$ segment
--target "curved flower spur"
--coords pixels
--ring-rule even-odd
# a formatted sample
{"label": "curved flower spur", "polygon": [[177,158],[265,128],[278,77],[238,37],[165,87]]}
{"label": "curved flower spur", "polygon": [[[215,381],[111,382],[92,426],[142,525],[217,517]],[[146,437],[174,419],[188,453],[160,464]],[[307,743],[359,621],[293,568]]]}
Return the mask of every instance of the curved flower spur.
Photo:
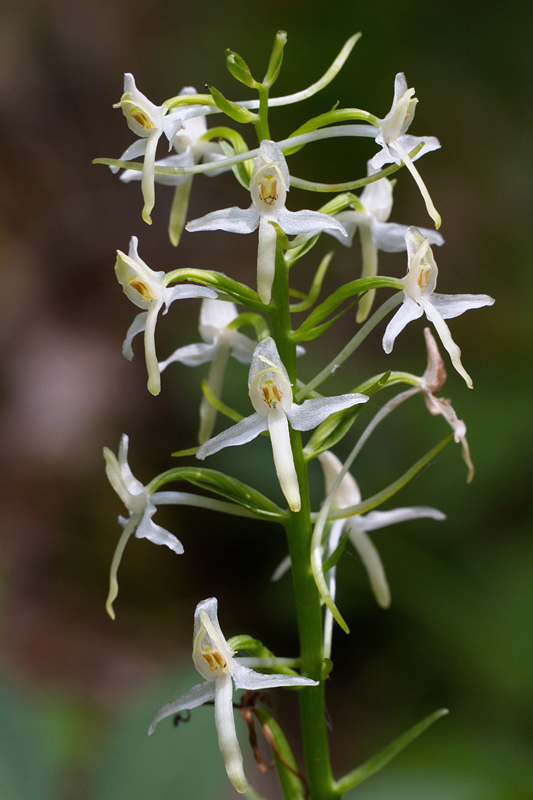
{"label": "curved flower spur", "polygon": [[252,440],[267,429],[270,434],[275,466],[281,488],[291,510],[295,512],[300,510],[301,504],[299,487],[290,440],[289,422],[294,430],[305,431],[316,427],[333,413],[367,401],[367,395],[352,393],[326,398],[309,399],[300,405],[293,402],[292,387],[286,370],[279,356],[275,342],[271,337],[267,337],[255,347],[248,379],[249,396],[256,413],[248,417],[204,443],[198,450],[196,456],[202,460],[226,447],[242,445]]}
{"label": "curved flower spur", "polygon": [[292,212],[285,208],[286,195],[290,188],[290,176],[286,161],[281,150],[275,142],[263,139],[260,146],[260,151],[256,158],[250,184],[252,204],[248,209],[233,207],[216,211],[186,224],[186,230],[193,232],[204,230],[221,230],[237,233],[250,233],[259,228],[257,271],[258,294],[264,304],[270,303],[275,270],[276,230],[271,223],[275,223],[287,234],[316,233],[323,230],[338,231],[341,235],[346,236],[345,228],[336,219],[323,213],[307,210]]}
{"label": "curved flower spur", "polygon": [[232,699],[233,685],[238,689],[261,691],[268,688],[302,686],[317,686],[318,682],[304,677],[282,674],[263,674],[243,665],[234,655],[234,650],[230,647],[223,634],[218,621],[216,598],[208,598],[197,605],[194,616],[193,659],[196,668],[205,680],[175,700],[162,707],[155,717],[149,729],[149,734],[153,733],[157,725],[162,719],[180,712],[193,709],[205,703],[214,701],[216,725],[220,749],[225,762],[227,774],[237,791],[244,794],[248,786],[243,767],[243,759],[236,733]]}

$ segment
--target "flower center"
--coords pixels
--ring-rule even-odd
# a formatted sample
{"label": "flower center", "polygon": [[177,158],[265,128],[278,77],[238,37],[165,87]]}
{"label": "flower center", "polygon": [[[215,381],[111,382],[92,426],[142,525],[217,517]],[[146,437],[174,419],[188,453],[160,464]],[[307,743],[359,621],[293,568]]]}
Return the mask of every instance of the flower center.
{"label": "flower center", "polygon": [[129,284],[147,301],[152,301],[154,298],[149,286],[136,276],[134,276],[128,279]]}
{"label": "flower center", "polygon": [[262,393],[264,401],[270,409],[275,408],[281,401],[281,393],[279,389],[272,380],[267,380],[262,383]]}
{"label": "flower center", "polygon": [[269,205],[273,205],[278,198],[277,179],[274,175],[266,175],[261,178],[259,186],[259,199],[263,202]]}
{"label": "flower center", "polygon": [[154,127],[152,122],[150,118],[138,107],[133,107],[130,111],[131,116],[146,130],[150,130]]}
{"label": "flower center", "polygon": [[420,291],[423,292],[426,290],[430,274],[430,268],[429,264],[424,266],[420,266],[418,273],[417,281]]}
{"label": "flower center", "polygon": [[201,654],[206,661],[208,665],[210,670],[215,673],[219,672],[225,669],[227,665],[226,661],[220,653],[219,651],[213,648],[205,648]]}

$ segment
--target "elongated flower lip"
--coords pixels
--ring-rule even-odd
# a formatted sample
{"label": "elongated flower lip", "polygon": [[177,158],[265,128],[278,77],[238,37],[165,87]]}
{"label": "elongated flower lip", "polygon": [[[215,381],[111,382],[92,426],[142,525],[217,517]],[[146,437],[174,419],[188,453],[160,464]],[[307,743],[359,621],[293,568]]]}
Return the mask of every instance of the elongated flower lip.
{"label": "elongated flower lip", "polygon": [[258,691],[275,687],[316,686],[318,682],[304,677],[282,674],[263,674],[241,664],[222,633],[218,619],[218,601],[212,597],[199,603],[195,611],[193,641],[193,662],[205,681],[166,705],[157,713],[147,733],[152,734],[160,720],[185,710],[192,710],[200,705],[214,700],[216,726],[220,750],[223,757],[229,779],[239,793],[244,793],[248,785],[244,772],[242,755],[236,733],[232,696],[234,683],[236,688]]}

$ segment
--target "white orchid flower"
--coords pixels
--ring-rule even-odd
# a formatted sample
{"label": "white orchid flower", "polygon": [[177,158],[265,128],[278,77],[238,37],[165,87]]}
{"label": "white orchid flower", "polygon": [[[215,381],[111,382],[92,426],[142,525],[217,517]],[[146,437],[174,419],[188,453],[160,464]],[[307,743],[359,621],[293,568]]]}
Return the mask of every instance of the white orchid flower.
{"label": "white orchid flower", "polygon": [[461,364],[461,350],[454,341],[445,320],[456,317],[470,309],[491,305],[495,302],[493,298],[487,295],[462,294],[458,295],[443,295],[435,292],[438,270],[429,242],[416,228],[412,227],[407,230],[405,237],[408,255],[408,272],[402,280],[404,288],[404,301],[387,326],[383,339],[383,347],[386,353],[391,353],[396,338],[409,322],[418,318],[424,314],[433,324],[458,373],[463,377],[469,388],[473,387],[472,379]]}
{"label": "white orchid flower", "polygon": [[[124,77],[124,92],[119,103],[115,104],[114,108],[121,108],[126,118],[128,126],[139,138],[121,155],[121,160],[131,160],[140,156],[144,156],[142,175],[142,190],[144,201],[142,216],[147,223],[151,224],[150,214],[155,203],[154,180],[154,169],[157,146],[158,142],[163,134],[169,142],[169,151],[172,146],[174,138],[183,125],[184,121],[198,113],[197,107],[187,108],[183,107],[167,112],[164,107],[155,105],[142,93],[137,89],[133,75],[128,73]],[[113,172],[117,172],[119,167],[111,167]]]}
{"label": "white orchid flower", "polygon": [[[400,252],[406,249],[405,236],[408,226],[388,221],[393,206],[393,189],[394,183],[385,177],[365,186],[359,198],[359,203],[355,209],[349,209],[336,215],[336,219],[341,222],[348,234],[348,238],[342,238],[334,231],[330,232],[345,246],[351,246],[355,232],[359,231],[362,254],[362,278],[373,277],[378,274],[378,251],[391,252]],[[364,322],[370,312],[375,296],[375,290],[369,290],[359,302],[356,319],[358,323]],[[437,232],[421,227],[420,232],[427,237],[432,245],[442,245],[445,239]],[[367,172],[369,176],[376,172],[369,161]]]}
{"label": "white orchid flower", "polygon": [[236,733],[232,699],[234,682],[236,689],[259,691],[275,687],[314,686],[319,684],[309,678],[278,674],[266,675],[244,666],[234,655],[221,630],[218,619],[216,598],[209,598],[199,603],[195,611],[193,645],[193,660],[196,668],[205,681],[166,705],[157,713],[149,729],[149,734],[153,733],[157,724],[163,719],[186,710],[191,710],[205,703],[214,701],[215,719],[220,748],[230,781],[238,792],[244,793],[248,786],[243,767],[243,759]]}
{"label": "white orchid flower", "polygon": [[290,442],[289,423],[295,430],[304,431],[314,428],[335,412],[369,400],[364,394],[347,394],[334,397],[305,400],[300,406],[293,402],[292,387],[286,370],[279,356],[275,342],[271,337],[267,337],[255,347],[248,378],[249,396],[256,413],[248,417],[204,443],[197,451],[196,456],[202,460],[226,447],[242,445],[252,440],[264,431],[269,430],[275,466],[281,488],[291,510],[297,513],[301,506],[299,486]]}
{"label": "white orchid flower", "polygon": [[144,331],[145,356],[148,374],[148,389],[154,396],[160,393],[160,372],[156,354],[155,341],[155,328],[160,309],[165,306],[165,314],[171,303],[178,299],[202,297],[207,298],[217,298],[216,292],[210,288],[191,285],[186,286],[166,287],[164,283],[165,275],[163,271],[155,272],[138,256],[138,238],[134,236],[130,240],[129,255],[118,250],[115,268],[116,276],[128,298],[137,306],[145,310],[136,316],[126,335],[123,345],[123,355],[129,360],[133,359],[132,340],[137,334]]}
{"label": "white orchid flower", "polygon": [[276,230],[270,223],[274,222],[288,235],[327,230],[336,230],[345,235],[342,225],[334,218],[323,213],[307,210],[291,212],[285,208],[286,195],[290,188],[290,176],[286,161],[281,150],[275,142],[264,139],[260,146],[260,151],[256,158],[250,184],[252,203],[248,209],[233,207],[213,212],[203,217],[188,223],[186,227],[187,231],[214,230],[222,230],[243,234],[252,232],[259,228],[257,271],[258,293],[263,303],[270,304],[275,268]]}
{"label": "white orchid flower", "polygon": [[[369,536],[369,532],[401,522],[419,518],[446,519],[445,514],[429,506],[399,508],[388,511],[372,511],[364,515],[354,515],[344,519],[334,520],[328,542],[328,555],[334,552],[340,541],[343,532],[348,531],[349,539],[359,554],[367,572],[374,595],[379,605],[386,609],[390,604],[390,592],[380,556]],[[332,507],[342,508],[352,506],[361,502],[361,494],[357,483],[351,474],[347,472],[344,476],[332,502]],[[329,450],[318,456],[323,469],[327,495],[343,466],[341,461]]]}
{"label": "white orchid flower", "polygon": [[[158,364],[161,372],[170,364],[176,362],[192,367],[211,362],[211,366],[207,379],[207,385],[214,396],[220,399],[226,365],[230,355],[243,364],[250,364],[256,343],[234,328],[227,327],[238,315],[236,304],[215,299],[204,299],[201,306],[199,328],[203,342],[184,346],[178,349],[168,358]],[[200,425],[198,438],[201,445],[211,436],[215,424],[217,410],[204,396],[200,405]]]}
{"label": "white orchid flower", "polygon": [[[375,139],[376,143],[383,148],[373,158],[371,162],[374,169],[379,170],[388,163],[395,163],[400,165],[402,161],[411,173],[420,190],[429,214],[434,221],[437,229],[441,226],[441,218],[434,206],[428,191],[413,162],[425,154],[440,148],[440,143],[437,138],[432,136],[416,137],[406,133],[414,117],[416,105],[419,101],[414,96],[415,88],[408,89],[404,73],[398,73],[395,78],[393,104],[387,116],[380,121],[379,131]],[[409,152],[422,142],[423,146],[414,159],[410,159]]]}
{"label": "white orchid flower", "polygon": [[[191,167],[200,162],[212,162],[224,159],[225,157],[219,144],[202,138],[206,132],[205,107],[198,105],[191,105],[186,108],[181,106],[182,126],[171,141],[176,154],[155,161],[154,167]],[[176,187],[171,210],[169,233],[172,243],[177,246],[185,223],[193,175],[184,175],[154,174],[153,182]],[[130,169],[122,172],[120,179],[124,182],[142,180],[144,172]],[[180,95],[197,94],[195,87],[185,87],[180,91]],[[231,168],[226,167],[206,173],[211,178]]]}
{"label": "white orchid flower", "polygon": [[[375,530],[408,520],[423,518],[442,520],[446,518],[443,513],[433,508],[420,506],[401,508],[389,511],[372,511],[365,515],[355,515],[333,521],[327,545],[327,556],[331,555],[337,547],[344,532],[347,531],[351,542],[357,551],[367,572],[372,590],[379,605],[386,609],[390,604],[390,591],[381,558],[368,533]],[[346,473],[332,501],[332,507],[343,508],[355,505],[361,502],[361,494],[357,483],[350,473]],[[342,468],[342,462],[330,451],[326,451],[318,456],[323,469],[327,495],[331,491],[333,484]],[[290,557],[286,557],[273,574],[273,580],[279,579],[290,566]],[[336,581],[336,566],[329,571],[329,588],[332,598],[335,599]]]}
{"label": "white orchid flower", "polygon": [[152,521],[158,505],[182,503],[183,494],[178,492],[163,492],[149,493],[143,485],[132,473],[127,460],[129,439],[124,433],[120,441],[118,457],[107,447],[103,451],[106,464],[106,474],[114,490],[120,497],[129,513],[129,518],[118,517],[123,527],[123,531],[113,557],[110,575],[110,586],[106,606],[109,615],[114,619],[113,603],[118,593],[117,573],[124,549],[133,532],[137,538],[146,538],[156,544],[163,544],[178,554],[182,554],[184,549],[182,543],[172,534]]}

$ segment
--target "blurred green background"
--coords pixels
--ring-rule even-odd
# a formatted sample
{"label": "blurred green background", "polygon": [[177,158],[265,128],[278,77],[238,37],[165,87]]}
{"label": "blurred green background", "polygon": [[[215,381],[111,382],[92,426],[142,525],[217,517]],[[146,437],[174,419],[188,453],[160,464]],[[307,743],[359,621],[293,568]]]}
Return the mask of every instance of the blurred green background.
{"label": "blurred green background", "polygon": [[[119,155],[134,138],[113,104],[121,97],[123,71],[133,71],[140,89],[157,104],[186,85],[214,84],[235,98],[244,96],[224,68],[223,49],[231,46],[261,73],[277,28],[288,30],[285,63],[275,94],[296,91],[318,79],[351,33],[364,33],[340,76],[320,95],[273,118],[272,134],[277,139],[338,101],[385,114],[390,108],[394,74],[403,70],[420,101],[412,133],[439,136],[443,149],[418,163],[442,217],[446,247],[436,252],[441,293],[491,293],[497,304],[453,321],[453,332],[475,384],[473,393],[452,373],[444,390],[466,424],[477,476],[468,487],[458,447],[451,445],[395,499],[394,505],[430,504],[448,513],[446,523],[417,522],[375,534],[391,584],[393,604],[387,613],[375,607],[359,562],[347,554],[339,567],[339,602],[353,632],[349,638],[337,630],[329,698],[333,758],[337,775],[359,763],[438,706],[452,711],[381,774],[350,794],[363,800],[527,800],[533,797],[533,590],[531,394],[532,10],[530,3],[385,2],[169,2],[165,0],[4,0],[0,12],[0,138],[2,173],[0,241],[3,299],[0,329],[2,348],[0,595],[0,767],[2,800],[210,800],[236,796],[225,777],[209,708],[199,709],[184,729],[162,724],[149,740],[145,731],[159,706],[197,682],[189,656],[195,603],[216,594],[225,634],[249,632],[281,654],[295,654],[294,615],[288,577],[274,588],[268,578],[285,553],[280,529],[187,510],[162,509],[157,520],[182,538],[187,553],[180,559],[144,541],[132,541],[122,562],[115,623],[104,614],[108,567],[120,531],[115,518],[122,510],[104,476],[101,447],[116,449],[121,432],[130,434],[130,464],[143,482],[170,465],[169,452],[193,444],[200,376],[181,366],[165,374],[162,396],[149,397],[140,347],[129,365],[119,351],[134,312],[113,277],[114,252],[138,234],[141,256],[156,270],[192,265],[220,269],[245,280],[253,263],[256,238],[219,233],[184,237],[177,254],[167,242],[166,227],[171,194],[161,186],[151,229],[142,223],[139,185],[124,186],[92,158]],[[394,478],[446,433],[443,420],[433,420],[415,399],[386,423],[362,454],[355,472],[366,497]],[[291,162],[297,176],[326,181],[361,176],[375,145],[343,141],[306,148]],[[421,374],[425,361],[419,322],[404,332],[390,358],[382,354],[378,333],[349,365],[349,384],[390,366]],[[266,442],[247,446],[255,465],[243,464],[244,452],[227,451],[212,461],[278,497]],[[196,180],[189,218],[247,200],[230,177]],[[162,355],[180,343],[197,341],[197,304],[171,311],[157,333]],[[394,221],[430,225],[410,176],[401,175],[395,193]],[[357,251],[341,250],[330,268],[332,285],[357,269]],[[247,413],[239,387],[247,371],[232,363],[226,398]],[[295,740],[293,696],[275,698],[277,712]],[[259,775],[248,758],[249,779],[267,796],[277,797],[275,778]],[[382,269],[400,277],[406,271],[404,254],[381,258]],[[288,208],[319,207],[321,196],[302,197],[293,189]],[[339,334],[319,344],[318,363],[326,363]],[[333,393],[346,386],[341,371],[323,390]],[[297,266],[305,286],[315,260]],[[315,508],[321,496],[319,469],[314,472]]]}

